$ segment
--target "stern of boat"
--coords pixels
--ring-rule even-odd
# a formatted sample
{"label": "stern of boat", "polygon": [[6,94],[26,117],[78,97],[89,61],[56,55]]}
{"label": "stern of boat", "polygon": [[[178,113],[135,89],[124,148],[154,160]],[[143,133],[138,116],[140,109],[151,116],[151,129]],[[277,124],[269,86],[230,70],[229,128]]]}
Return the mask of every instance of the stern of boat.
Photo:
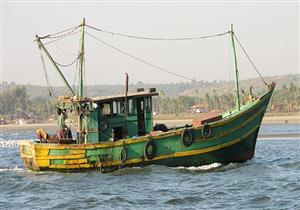
{"label": "stern of boat", "polygon": [[34,171],[38,171],[39,169],[39,165],[37,161],[36,162],[36,157],[35,155],[36,153],[34,145],[35,143],[31,140],[24,140],[19,143],[19,147],[20,155],[23,161],[26,168]]}
{"label": "stern of boat", "polygon": [[36,143],[38,142],[27,141],[21,141],[19,144],[20,155],[23,160],[25,167],[30,170],[37,171],[43,171],[47,170],[52,171],[74,171],[84,169],[93,168],[94,166],[90,164],[86,157],[86,150],[92,145],[67,144]]}

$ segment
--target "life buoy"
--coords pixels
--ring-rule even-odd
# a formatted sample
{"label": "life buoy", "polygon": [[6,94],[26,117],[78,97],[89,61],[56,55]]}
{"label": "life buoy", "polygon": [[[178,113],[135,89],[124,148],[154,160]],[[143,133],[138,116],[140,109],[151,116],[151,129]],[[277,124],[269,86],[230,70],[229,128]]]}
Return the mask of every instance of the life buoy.
{"label": "life buoy", "polygon": [[189,146],[193,143],[193,137],[190,130],[189,129],[185,129],[182,134],[181,137],[182,143],[186,146],[188,147]]}
{"label": "life buoy", "polygon": [[102,120],[100,123],[99,128],[100,126],[100,131],[104,132],[108,127],[108,125],[106,121],[107,120]]}
{"label": "life buoy", "polygon": [[120,160],[122,163],[123,165],[127,159],[127,150],[124,144],[121,148],[120,153]]}
{"label": "life buoy", "polygon": [[151,140],[150,140],[145,144],[144,151],[144,155],[148,160],[152,160],[156,155],[156,152],[157,148],[155,142]]}
{"label": "life buoy", "polygon": [[207,123],[205,123],[202,129],[202,133],[205,138],[207,138],[211,137],[212,133],[212,130],[209,124]]}

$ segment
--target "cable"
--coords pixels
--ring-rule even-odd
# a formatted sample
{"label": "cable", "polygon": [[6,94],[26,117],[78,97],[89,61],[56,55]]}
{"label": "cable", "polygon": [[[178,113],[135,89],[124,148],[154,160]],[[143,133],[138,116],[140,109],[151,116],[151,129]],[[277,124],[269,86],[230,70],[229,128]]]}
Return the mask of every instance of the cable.
{"label": "cable", "polygon": [[73,35],[79,33],[79,31],[75,31],[63,37],[59,38],[56,39],[48,42],[44,43],[44,45],[47,45],[55,42],[61,40],[65,38]]}
{"label": "cable", "polygon": [[[53,39],[62,37],[68,35],[68,34],[73,32],[81,26],[74,26],[76,27],[69,28],[62,31],[51,34],[45,35],[47,36],[40,37],[38,38],[43,39],[50,38],[50,39],[52,38]],[[65,32],[67,32],[67,33],[62,35],[57,35]],[[66,31],[71,31],[69,32]]]}
{"label": "cable", "polygon": [[[79,69],[78,67],[79,59],[77,59],[76,64],[76,68],[74,69],[76,69],[74,77],[73,89],[74,87],[73,91],[76,92],[76,80]],[[78,50],[78,54],[79,56],[79,52]]]}
{"label": "cable", "polygon": [[230,33],[230,31],[229,31],[222,33],[211,35],[195,37],[191,37],[175,38],[167,38],[151,37],[147,37],[131,35],[114,32],[108,31],[98,28],[88,25],[85,26],[92,29],[93,29],[100,32],[107,33],[113,35],[121,36],[123,37],[139,39],[148,40],[165,41],[181,41],[192,40],[203,39],[215,37],[222,36]]}
{"label": "cable", "polygon": [[234,32],[233,34],[234,36],[239,45],[248,59],[258,74],[266,86],[268,86],[268,85],[261,75],[257,68],[252,61],[242,45],[236,36]]}
{"label": "cable", "polygon": [[[85,59],[84,57],[83,64],[84,68],[83,66],[84,75],[84,87],[87,87],[86,76],[86,70]],[[84,88],[84,92],[86,98],[87,96],[87,88]]]}
{"label": "cable", "polygon": [[77,61],[79,57],[75,57],[77,58],[70,63],[68,64],[61,64],[55,61],[55,63],[59,66],[64,67],[68,67],[72,65]]}
{"label": "cable", "polygon": [[68,35],[73,33],[74,32],[79,28],[77,27],[74,28],[74,29],[64,34],[56,36],[53,36],[51,35],[46,38],[53,39],[62,38],[68,36]]}
{"label": "cable", "polygon": [[55,97],[52,86],[51,86],[47,71],[46,67],[45,62],[41,48],[39,46],[40,57],[42,62],[43,70],[44,68],[44,73],[47,84],[49,94],[51,98],[54,97]]}
{"label": "cable", "polygon": [[149,62],[146,61],[142,59],[128,53],[123,50],[120,49],[115,47],[104,41],[98,38],[87,32],[85,32],[86,34],[100,42],[112,48],[117,51],[118,51],[134,59],[139,61],[152,67],[157,69],[168,73],[174,75],[191,81],[195,81],[195,80],[185,76],[179,74],[166,69],[158,66]]}

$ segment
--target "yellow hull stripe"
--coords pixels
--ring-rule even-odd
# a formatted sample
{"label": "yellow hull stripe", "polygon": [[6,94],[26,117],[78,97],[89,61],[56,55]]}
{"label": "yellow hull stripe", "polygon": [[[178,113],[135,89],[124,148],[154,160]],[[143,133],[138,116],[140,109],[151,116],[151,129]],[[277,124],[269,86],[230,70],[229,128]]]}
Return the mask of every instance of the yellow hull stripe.
{"label": "yellow hull stripe", "polygon": [[[81,158],[85,158],[85,154],[86,150],[82,149],[70,150],[70,155],[54,155],[48,156],[49,152],[49,149],[41,148],[39,147],[34,149],[35,144],[32,144],[28,142],[23,143],[31,148],[31,154],[21,154],[21,158],[35,158],[39,167],[49,166],[49,160],[54,159],[61,159],[65,160],[64,164],[76,164],[87,163],[87,160]],[[190,155],[194,155],[194,153],[199,154],[211,151],[212,149],[217,148],[228,145],[224,144],[223,145],[219,145],[205,149],[182,152],[166,155],[160,156],[153,159],[156,160],[173,157],[180,157]],[[215,137],[206,140],[210,141],[216,138],[221,138],[219,137],[225,136],[232,132],[233,132],[246,125],[264,111],[265,107],[263,107],[260,111],[244,122],[241,125],[223,133]],[[134,159],[126,161],[128,164],[132,164],[137,163],[144,161],[140,159]],[[119,165],[122,163],[119,161],[114,161],[110,162],[106,162],[102,164],[109,165]],[[237,140],[229,142],[231,146]],[[201,141],[204,139],[200,139]]]}
{"label": "yellow hull stripe", "polygon": [[[73,155],[71,156],[49,156],[46,158],[36,158],[36,163],[39,167],[43,168],[58,169],[73,169],[92,168],[96,166],[88,164],[86,160],[83,155],[79,155],[75,156]],[[253,133],[261,124],[258,124],[248,132],[241,137],[225,143],[218,145],[202,149],[175,153],[158,156],[151,160],[141,159],[133,159],[126,161],[126,164],[136,164],[148,161],[152,161],[165,159],[190,156],[203,154],[215,151],[231,146],[240,142]],[[117,166],[123,163],[120,161],[108,161],[106,162],[98,163],[98,167],[104,167]],[[49,163],[50,159],[64,159],[64,165],[50,165]],[[26,158],[30,158],[28,155]]]}
{"label": "yellow hull stripe", "polygon": [[37,160],[52,160],[63,159],[61,160],[68,159],[76,159],[85,158],[85,154],[69,155],[55,155],[41,156],[37,156],[30,154],[23,154],[25,155],[21,155],[21,157],[29,158],[33,158]]}
{"label": "yellow hull stripe", "polygon": [[[31,142],[25,141],[21,141],[20,145],[28,145],[32,146],[33,144],[36,151],[36,156],[47,156],[49,151],[47,150],[52,149],[71,149],[70,152],[72,154],[85,154],[85,150],[87,149],[106,148],[125,145],[130,144],[142,142],[145,142],[149,140],[149,136],[147,137],[140,138],[134,139],[127,139],[121,140],[114,142],[87,144],[70,145],[54,144],[39,144]],[[219,134],[218,135],[208,139],[199,139],[202,140],[210,140],[208,141],[214,140],[214,139],[223,137],[237,130],[246,125],[254,119],[264,111],[266,107],[264,106],[254,115],[245,121],[240,125]],[[178,129],[180,130],[163,133],[161,133],[150,137],[153,139],[157,139],[157,140],[173,136],[177,136],[181,135],[183,129]],[[198,127],[195,129],[200,129],[203,127]]]}
{"label": "yellow hull stripe", "polygon": [[[241,137],[225,143],[210,147],[202,149],[189,151],[182,152],[178,152],[170,154],[163,155],[156,157],[151,160],[141,159],[133,159],[126,161],[126,164],[132,164],[141,163],[147,161],[152,161],[165,159],[169,158],[173,158],[189,156],[197,155],[206,153],[214,151],[228,147],[238,143],[242,141],[247,137],[253,133],[260,125],[261,124],[258,124],[252,129],[244,135]],[[123,164],[120,162],[122,161],[110,161],[106,162],[100,163],[101,166],[115,166]]]}
{"label": "yellow hull stripe", "polygon": [[90,168],[94,167],[90,164],[72,164],[68,165],[51,165],[48,167],[46,168],[55,169],[80,169],[86,168]]}
{"label": "yellow hull stripe", "polygon": [[71,159],[67,160],[64,160],[64,164],[68,165],[77,164],[86,164],[88,162],[87,159]]}

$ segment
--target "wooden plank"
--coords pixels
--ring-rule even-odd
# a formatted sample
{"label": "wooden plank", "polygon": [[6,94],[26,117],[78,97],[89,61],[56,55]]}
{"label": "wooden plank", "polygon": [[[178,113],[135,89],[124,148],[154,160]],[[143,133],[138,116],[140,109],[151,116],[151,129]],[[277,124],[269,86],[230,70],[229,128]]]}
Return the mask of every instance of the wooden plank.
{"label": "wooden plank", "polygon": [[71,164],[69,165],[50,165],[49,168],[60,169],[76,169],[89,168],[93,168],[94,166],[90,164]]}
{"label": "wooden plank", "polygon": [[85,155],[83,154],[78,154],[76,155],[53,155],[38,157],[36,157],[37,160],[46,159],[50,159],[48,160],[55,159],[78,159],[85,158]]}
{"label": "wooden plank", "polygon": [[76,149],[74,150],[79,149],[79,150],[82,149],[93,149],[95,146],[95,144],[53,144],[45,143],[35,144],[33,143],[35,148],[39,148],[52,149]]}
{"label": "wooden plank", "polygon": [[40,148],[35,148],[35,155],[36,157],[41,156],[48,156],[49,152],[49,150],[48,149]]}
{"label": "wooden plank", "polygon": [[49,166],[49,160],[43,159],[39,160],[36,160],[36,163],[38,167],[42,167]]}
{"label": "wooden plank", "polygon": [[72,149],[68,152],[70,152],[70,155],[81,154],[85,154],[86,152],[86,150],[85,149],[77,150]]}
{"label": "wooden plank", "polygon": [[67,159],[69,160],[64,160],[64,164],[68,165],[75,164],[82,164],[87,163],[87,159]]}
{"label": "wooden plank", "polygon": [[223,116],[218,113],[206,113],[205,115],[200,118],[193,119],[192,122],[193,127],[198,127],[206,123],[215,122],[213,121],[221,120]]}

